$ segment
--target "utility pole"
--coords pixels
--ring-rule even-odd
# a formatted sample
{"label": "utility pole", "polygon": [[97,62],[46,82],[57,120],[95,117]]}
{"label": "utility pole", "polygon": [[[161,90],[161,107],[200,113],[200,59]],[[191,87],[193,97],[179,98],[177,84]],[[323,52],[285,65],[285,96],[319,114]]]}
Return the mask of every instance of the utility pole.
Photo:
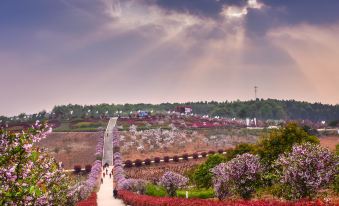
{"label": "utility pole", "polygon": [[257,99],[257,93],[258,87],[256,86],[254,86],[255,98],[256,101]]}

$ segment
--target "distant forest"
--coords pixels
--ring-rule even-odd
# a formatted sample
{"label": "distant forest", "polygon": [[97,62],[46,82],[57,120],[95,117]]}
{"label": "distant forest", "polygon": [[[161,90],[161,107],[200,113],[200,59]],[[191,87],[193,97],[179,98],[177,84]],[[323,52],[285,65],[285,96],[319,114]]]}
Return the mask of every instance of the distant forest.
{"label": "distant forest", "polygon": [[[208,102],[198,102],[176,103],[148,104],[110,104],[88,105],[67,105],[55,106],[50,113],[43,111],[37,114],[28,116],[25,114],[21,114],[11,119],[22,120],[23,117],[31,120],[40,119],[55,119],[62,120],[66,119],[97,118],[115,115],[118,110],[123,115],[128,115],[131,111],[134,112],[139,110],[161,112],[174,111],[176,106],[191,106],[194,114],[225,117],[230,118],[238,118],[255,117],[262,120],[272,119],[295,120],[306,119],[304,120],[320,121],[324,120],[328,121],[339,120],[339,105],[332,105],[317,103],[310,103],[291,100],[258,99],[256,100],[246,101],[218,102],[214,101]],[[2,122],[10,120],[8,117],[1,116]]]}

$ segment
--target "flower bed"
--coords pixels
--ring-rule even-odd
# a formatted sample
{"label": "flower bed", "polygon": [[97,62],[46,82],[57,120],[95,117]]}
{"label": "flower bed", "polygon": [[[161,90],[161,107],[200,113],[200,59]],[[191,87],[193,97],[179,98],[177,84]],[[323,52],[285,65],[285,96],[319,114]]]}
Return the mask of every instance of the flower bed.
{"label": "flower bed", "polygon": [[[228,206],[232,205],[243,206],[293,206],[291,205],[300,206],[316,206],[325,205],[322,201],[318,200],[315,201],[301,200],[295,202],[272,200],[253,200],[249,201],[243,200],[232,200],[220,201],[216,200],[194,199],[195,198],[190,199],[178,198],[160,197],[156,197],[144,195],[139,195],[135,193],[123,190],[119,191],[119,197],[123,200],[125,204],[133,206],[203,206],[201,205],[208,206]],[[331,204],[327,203],[326,205],[336,205],[335,203]]]}
{"label": "flower bed", "polygon": [[81,201],[76,204],[76,206],[97,206],[97,195],[94,191],[86,200]]}

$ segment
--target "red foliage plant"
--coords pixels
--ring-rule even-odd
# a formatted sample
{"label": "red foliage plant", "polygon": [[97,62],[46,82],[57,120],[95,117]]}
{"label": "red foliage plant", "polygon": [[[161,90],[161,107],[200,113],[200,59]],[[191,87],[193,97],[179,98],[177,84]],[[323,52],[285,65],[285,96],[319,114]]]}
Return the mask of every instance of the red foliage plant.
{"label": "red foliage plant", "polygon": [[146,165],[150,165],[151,164],[151,160],[148,158],[144,160],[145,164]]}
{"label": "red foliage plant", "polygon": [[124,163],[126,168],[129,168],[133,166],[133,164],[131,160],[126,160]]}
{"label": "red foliage plant", "polygon": [[189,155],[186,153],[182,155],[182,157],[184,160],[188,160]]}
{"label": "red foliage plant", "polygon": [[174,157],[173,155],[173,161],[175,162],[179,162],[179,158],[176,154]]}
{"label": "red foliage plant", "polygon": [[94,191],[86,200],[83,200],[77,203],[76,206],[97,206],[97,195]]}
{"label": "red foliage plant", "polygon": [[160,163],[160,158],[159,157],[155,157],[154,160],[155,163]]}
{"label": "red foliage plant", "polygon": [[[270,200],[244,200],[240,199],[219,201],[219,200],[188,198],[190,199],[182,198],[158,197],[143,195],[139,195],[135,193],[128,191],[122,190],[118,192],[119,198],[123,200],[125,204],[133,206],[229,206],[233,205],[246,206],[294,206],[292,205],[299,206],[321,206],[326,204],[320,200],[313,201],[307,200],[301,200],[293,202],[288,201]],[[328,204],[330,205],[336,205],[335,204]]]}
{"label": "red foliage plant", "polygon": [[197,153],[193,153],[192,155],[193,159],[198,159],[198,157],[199,157]]}
{"label": "red foliage plant", "polygon": [[142,161],[140,159],[136,159],[134,162],[136,167],[138,167],[142,166]]}
{"label": "red foliage plant", "polygon": [[207,153],[206,152],[202,152],[201,155],[202,157],[206,157]]}
{"label": "red foliage plant", "polygon": [[80,173],[81,171],[81,165],[74,165],[74,172],[76,173]]}
{"label": "red foliage plant", "polygon": [[92,172],[91,171],[92,165],[88,165],[90,164],[86,165],[85,166],[85,171],[88,173]]}
{"label": "red foliage plant", "polygon": [[220,154],[221,154],[225,151],[223,149],[219,149],[218,152]]}
{"label": "red foliage plant", "polygon": [[169,162],[169,156],[164,156],[163,160],[164,158],[164,162]]}

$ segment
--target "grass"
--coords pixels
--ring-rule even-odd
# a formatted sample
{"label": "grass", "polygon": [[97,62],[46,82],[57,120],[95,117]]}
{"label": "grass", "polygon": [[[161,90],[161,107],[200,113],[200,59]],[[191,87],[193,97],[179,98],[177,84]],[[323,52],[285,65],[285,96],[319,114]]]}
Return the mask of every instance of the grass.
{"label": "grass", "polygon": [[146,188],[145,194],[147,195],[159,197],[163,197],[167,195],[165,188],[164,188],[161,186],[156,185],[152,184],[148,184],[147,183]]}
{"label": "grass", "polygon": [[[204,199],[213,198],[214,196],[214,190],[212,189],[193,189],[191,190],[187,190],[188,192],[188,197],[191,198],[199,198]],[[186,196],[186,190],[177,190],[177,196],[180,197],[185,198]]]}

